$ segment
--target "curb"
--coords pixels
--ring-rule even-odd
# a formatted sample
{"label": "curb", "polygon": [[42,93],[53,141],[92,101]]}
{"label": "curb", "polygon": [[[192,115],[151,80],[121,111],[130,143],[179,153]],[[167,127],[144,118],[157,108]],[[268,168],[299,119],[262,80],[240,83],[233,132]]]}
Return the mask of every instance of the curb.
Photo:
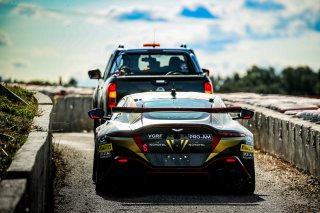
{"label": "curb", "polygon": [[47,96],[38,92],[34,95],[37,100],[39,107],[38,112],[41,114],[33,119],[33,129],[29,134],[27,141],[17,152],[9,168],[8,168],[6,177],[0,184],[0,212],[45,212],[52,203],[52,189],[51,170],[52,140],[50,119],[52,108],[52,100]]}

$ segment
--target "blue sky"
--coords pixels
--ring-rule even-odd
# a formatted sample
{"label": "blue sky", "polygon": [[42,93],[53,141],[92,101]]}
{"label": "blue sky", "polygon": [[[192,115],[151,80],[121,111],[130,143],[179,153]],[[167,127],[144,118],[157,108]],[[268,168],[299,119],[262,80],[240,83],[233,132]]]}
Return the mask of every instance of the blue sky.
{"label": "blue sky", "polygon": [[178,47],[183,42],[195,50],[202,67],[209,68],[213,76],[226,76],[236,72],[243,73],[253,65],[265,67],[272,66],[279,70],[284,67],[306,65],[315,70],[320,69],[320,0],[307,0],[302,2],[297,0],[230,0],[226,1],[216,0],[207,1],[191,0],[186,1],[178,0],[174,1],[118,0],[91,1],[83,0],[54,0],[30,0],[20,1],[0,0],[0,77],[21,80],[45,80],[57,82],[61,75],[65,82],[72,77],[77,79],[82,86],[94,86],[97,82],[87,79],[87,70],[94,68],[104,69],[110,53],[120,43],[124,43],[127,48],[141,47],[143,43],[153,41],[155,33],[155,40],[165,47]]}

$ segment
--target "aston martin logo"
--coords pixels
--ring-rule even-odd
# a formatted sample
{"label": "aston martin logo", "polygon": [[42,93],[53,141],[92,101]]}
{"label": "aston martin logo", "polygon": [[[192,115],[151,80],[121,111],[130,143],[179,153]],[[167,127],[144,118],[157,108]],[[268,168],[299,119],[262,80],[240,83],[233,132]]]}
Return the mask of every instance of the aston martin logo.
{"label": "aston martin logo", "polygon": [[168,137],[166,141],[166,142],[168,146],[171,150],[171,151],[176,152],[182,152],[185,148],[187,145],[189,141],[188,139],[183,138],[179,139],[175,139],[172,137]]}

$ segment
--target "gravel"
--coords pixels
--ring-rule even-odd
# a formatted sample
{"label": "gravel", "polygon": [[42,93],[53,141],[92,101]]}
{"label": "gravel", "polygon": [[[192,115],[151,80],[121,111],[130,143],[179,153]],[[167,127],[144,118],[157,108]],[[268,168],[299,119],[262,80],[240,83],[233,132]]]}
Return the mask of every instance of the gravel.
{"label": "gravel", "polygon": [[55,152],[55,161],[57,165],[57,176],[55,180],[55,192],[54,196],[55,212],[169,212],[260,212],[320,212],[320,185],[318,181],[288,164],[278,159],[267,154],[255,150],[256,176],[256,190],[254,195],[246,196],[202,192],[198,190],[178,190],[174,189],[163,192],[157,191],[134,195],[120,196],[100,196],[95,193],[95,186],[91,180],[93,147],[93,133],[64,133],[62,134],[54,134]]}

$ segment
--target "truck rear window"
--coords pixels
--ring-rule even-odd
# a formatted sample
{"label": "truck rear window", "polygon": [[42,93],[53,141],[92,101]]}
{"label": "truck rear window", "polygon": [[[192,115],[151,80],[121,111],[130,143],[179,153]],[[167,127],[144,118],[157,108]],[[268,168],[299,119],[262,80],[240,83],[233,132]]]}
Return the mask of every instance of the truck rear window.
{"label": "truck rear window", "polygon": [[171,72],[172,73],[176,72],[179,74],[191,74],[195,72],[190,62],[190,58],[186,55],[180,54],[126,54],[121,57],[117,60],[116,67],[114,67],[113,72],[115,73],[125,66],[126,75],[164,75]]}

